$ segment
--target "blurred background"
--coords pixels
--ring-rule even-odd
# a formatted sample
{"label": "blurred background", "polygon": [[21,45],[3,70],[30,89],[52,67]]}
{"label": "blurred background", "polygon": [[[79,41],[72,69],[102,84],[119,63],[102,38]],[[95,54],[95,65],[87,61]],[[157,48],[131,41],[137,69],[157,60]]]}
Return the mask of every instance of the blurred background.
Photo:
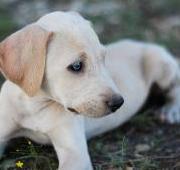
{"label": "blurred background", "polygon": [[[129,38],[158,43],[168,48],[175,56],[180,56],[180,0],[0,0],[0,41],[8,35],[22,27],[36,20],[41,16],[47,13],[58,10],[72,10],[80,12],[84,17],[92,22],[95,30],[99,36],[101,42],[105,44],[125,38]],[[131,168],[143,170],[180,169],[180,127],[163,124],[159,123],[150,113],[154,112],[154,105],[150,105],[127,124],[112,132],[90,141],[90,151],[95,169],[100,170],[117,170]],[[0,163],[0,169],[18,169],[14,163],[18,160],[24,161],[24,167],[29,170],[54,170],[57,166],[56,156],[52,147],[47,147],[33,143],[28,139],[16,140],[10,143],[3,159]],[[44,162],[48,163],[45,166]]]}
{"label": "blurred background", "polygon": [[106,43],[117,40],[121,38],[134,38],[142,40],[157,42],[169,47],[174,53],[178,54],[180,50],[178,46],[180,39],[180,0],[0,0],[0,37],[1,39],[13,31],[23,26],[36,20],[41,16],[47,13],[57,10],[73,10],[78,11],[86,18],[90,20],[94,25],[94,27],[100,38],[103,43]]}

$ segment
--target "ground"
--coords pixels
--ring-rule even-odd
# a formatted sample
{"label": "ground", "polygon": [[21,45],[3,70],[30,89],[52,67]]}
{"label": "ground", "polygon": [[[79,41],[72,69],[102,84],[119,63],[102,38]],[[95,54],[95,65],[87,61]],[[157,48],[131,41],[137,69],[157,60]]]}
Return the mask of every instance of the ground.
{"label": "ground", "polygon": [[[172,169],[180,170],[180,125],[171,125],[160,122],[157,118],[158,112],[158,108],[164,103],[163,96],[159,95],[151,98],[139,113],[124,125],[115,130],[98,137],[89,141],[89,149],[95,170],[119,170],[123,169],[128,170],[174,170]],[[94,0],[86,0],[86,8],[82,13],[84,16],[92,21],[101,40],[104,44],[124,38],[134,38],[139,40],[155,42],[161,44],[169,49],[175,56],[180,56],[180,50],[179,46],[180,42],[180,0],[150,0],[116,0],[110,1],[104,0],[100,1]],[[3,158],[0,162],[0,170],[13,170],[17,169],[30,170],[53,170],[57,168],[58,164],[55,152],[51,146],[45,146],[37,144],[25,138],[11,140],[9,144]],[[12,20],[10,15],[6,15],[8,10],[0,7],[0,38],[3,38],[19,27]]]}

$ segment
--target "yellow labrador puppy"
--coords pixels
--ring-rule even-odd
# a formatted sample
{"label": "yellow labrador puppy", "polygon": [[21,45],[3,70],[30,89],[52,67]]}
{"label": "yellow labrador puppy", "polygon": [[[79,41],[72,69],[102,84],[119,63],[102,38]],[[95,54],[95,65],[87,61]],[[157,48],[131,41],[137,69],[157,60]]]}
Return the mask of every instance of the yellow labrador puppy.
{"label": "yellow labrador puppy", "polygon": [[142,105],[146,99],[153,83],[157,83],[161,89],[169,89],[168,96],[172,98],[171,103],[163,109],[162,118],[171,123],[175,123],[180,122],[180,102],[179,69],[176,61],[169,52],[165,49],[157,45],[127,40],[121,41],[104,47],[100,42],[90,23],[78,14],[73,12],[55,12],[44,16],[34,23],[13,34],[0,43],[0,68],[7,81],[3,84],[0,95],[0,137],[1,155],[7,140],[19,136],[27,136],[40,143],[51,143],[56,150],[59,161],[59,170],[93,170],[89,155],[87,145],[87,139],[115,128],[122,124],[135,114]]}

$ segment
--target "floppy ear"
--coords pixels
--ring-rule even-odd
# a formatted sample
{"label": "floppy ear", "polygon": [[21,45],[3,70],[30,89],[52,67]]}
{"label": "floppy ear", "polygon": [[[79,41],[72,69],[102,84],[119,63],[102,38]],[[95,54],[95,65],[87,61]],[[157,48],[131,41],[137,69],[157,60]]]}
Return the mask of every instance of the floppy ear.
{"label": "floppy ear", "polygon": [[43,29],[39,26],[34,24],[32,24],[13,34],[2,42],[0,44],[0,68],[5,77],[19,86],[30,96],[34,96],[40,88],[42,83],[44,73],[46,56],[47,48],[48,43],[53,33],[47,31]]}

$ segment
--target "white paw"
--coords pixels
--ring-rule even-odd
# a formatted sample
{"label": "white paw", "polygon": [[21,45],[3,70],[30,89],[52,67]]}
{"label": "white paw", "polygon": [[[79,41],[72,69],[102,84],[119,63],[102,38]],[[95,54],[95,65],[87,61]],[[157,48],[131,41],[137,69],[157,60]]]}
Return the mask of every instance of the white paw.
{"label": "white paw", "polygon": [[172,124],[176,124],[180,123],[180,106],[179,104],[171,103],[172,104],[165,105],[160,111],[160,117],[161,121],[166,122]]}

